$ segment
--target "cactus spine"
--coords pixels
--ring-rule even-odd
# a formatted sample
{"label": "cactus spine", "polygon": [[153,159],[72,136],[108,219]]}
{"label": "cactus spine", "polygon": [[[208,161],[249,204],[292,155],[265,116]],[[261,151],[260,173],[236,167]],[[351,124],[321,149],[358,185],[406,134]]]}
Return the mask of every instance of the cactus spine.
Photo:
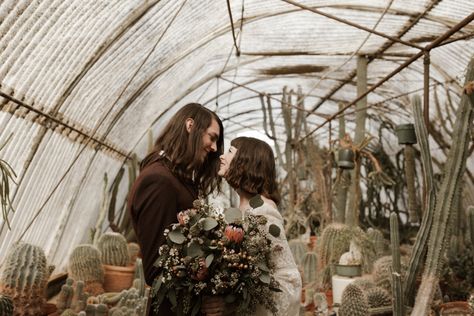
{"label": "cactus spine", "polygon": [[1,295],[0,296],[0,315],[9,316],[13,316],[13,309],[14,311],[13,301],[9,296]]}
{"label": "cactus spine", "polygon": [[[445,251],[449,225],[452,214],[454,198],[456,192],[459,188],[460,183],[466,167],[466,162],[468,151],[468,147],[470,140],[469,134],[472,123],[473,115],[474,93],[470,94],[463,94],[460,105],[456,114],[456,121],[453,129],[451,146],[445,166],[444,175],[438,194],[433,216],[433,222],[430,228],[430,238],[422,282],[418,291],[415,304],[413,311],[413,315],[428,315],[430,306],[434,295],[435,287],[438,284],[442,261]],[[467,68],[466,83],[474,80],[474,58],[472,58]]]}
{"label": "cactus spine", "polygon": [[294,259],[297,266],[301,265],[303,261],[303,258],[308,250],[307,246],[302,240],[298,239],[293,239],[289,241],[289,247]]}
{"label": "cactus spine", "polygon": [[84,290],[90,294],[95,296],[104,292],[102,285],[104,281],[104,271],[101,262],[101,255],[99,250],[95,247],[89,244],[84,244],[76,247],[70,255],[68,268],[70,277],[77,281],[83,281],[85,286]]}
{"label": "cactus spine", "polygon": [[353,284],[349,284],[344,290],[342,294],[341,305],[338,316],[365,316],[369,315],[369,306],[366,297],[361,289]]}
{"label": "cactus spine", "polygon": [[14,315],[37,315],[41,314],[41,309],[45,301],[44,293],[49,275],[49,271],[45,255],[42,249],[27,243],[19,242],[11,247],[5,260],[0,280],[0,293],[7,295],[13,299],[14,309]]}
{"label": "cactus spine", "polygon": [[107,232],[100,237],[98,243],[98,247],[102,255],[102,263],[107,265],[120,266],[127,266],[130,260],[127,242],[124,236],[118,233],[112,232]]}
{"label": "cactus spine", "polygon": [[307,252],[303,258],[303,280],[305,284],[307,284],[316,281],[317,275],[317,254],[314,252]]}
{"label": "cactus spine", "polygon": [[396,213],[392,213],[390,216],[390,234],[391,238],[392,258],[392,278],[393,308],[393,312],[395,316],[405,316],[402,288],[401,271],[400,252],[400,248],[398,222],[398,217]]}

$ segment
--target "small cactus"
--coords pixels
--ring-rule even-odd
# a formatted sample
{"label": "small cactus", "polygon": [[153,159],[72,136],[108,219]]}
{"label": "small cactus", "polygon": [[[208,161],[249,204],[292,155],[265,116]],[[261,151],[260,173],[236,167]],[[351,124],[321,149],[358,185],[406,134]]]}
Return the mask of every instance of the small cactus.
{"label": "small cactus", "polygon": [[[378,259],[374,264],[374,268],[372,274],[374,282],[378,287],[381,287],[386,290],[392,295],[392,269],[391,271],[392,263],[392,256],[385,256]],[[404,280],[406,275],[407,267],[406,263],[402,259],[401,266],[401,277],[402,281]]]}
{"label": "small cactus", "polygon": [[73,290],[72,286],[73,282],[73,279],[69,278],[65,281],[67,282],[62,286],[56,302],[57,312],[60,313],[64,312],[66,309],[70,308],[73,296]]}
{"label": "small cactus", "polygon": [[102,263],[107,265],[120,266],[127,266],[130,261],[130,255],[129,255],[127,242],[124,236],[118,233],[112,232],[107,232],[100,237],[97,245],[102,255]]}
{"label": "small cactus", "polygon": [[288,242],[292,254],[294,259],[297,266],[299,266],[302,264],[304,255],[305,255],[308,250],[306,243],[299,239],[293,239]]}
{"label": "small cactus", "polygon": [[0,296],[0,315],[5,316],[13,316],[13,312],[14,308],[13,301],[9,296],[1,295]]}
{"label": "small cactus", "polygon": [[101,255],[99,250],[95,247],[89,244],[84,244],[76,247],[70,255],[68,268],[70,277],[77,281],[84,281],[84,291],[94,296],[104,292],[102,285],[104,281],[104,271],[101,262]]}
{"label": "small cactus", "polygon": [[352,284],[349,284],[344,290],[342,294],[341,305],[338,316],[365,316],[369,315],[369,306],[366,297],[363,292],[359,287]]}
{"label": "small cactus", "polygon": [[367,235],[374,245],[376,258],[380,258],[381,257],[385,254],[386,250],[386,241],[384,237],[382,232],[380,230],[372,228],[367,229]]}
{"label": "small cactus", "polygon": [[44,292],[50,271],[49,270],[44,252],[41,248],[27,243],[19,242],[11,246],[4,263],[0,279],[0,293],[7,295],[13,299],[14,309],[14,315],[37,315],[41,314],[41,309],[45,302]]}
{"label": "small cactus", "polygon": [[384,289],[380,287],[374,287],[365,291],[368,303],[370,308],[374,308],[386,306],[391,306],[392,302],[390,294]]}
{"label": "small cactus", "polygon": [[316,281],[317,275],[317,256],[315,252],[307,252],[303,258],[303,283],[306,284]]}
{"label": "small cactus", "polygon": [[364,292],[368,290],[376,287],[375,283],[370,279],[364,276],[365,277],[361,277],[357,278],[354,282],[351,283],[362,289]]}
{"label": "small cactus", "polygon": [[138,257],[139,259],[140,257],[141,252],[140,247],[137,243],[131,242],[130,241],[127,245],[128,247],[129,257],[130,259],[128,265],[131,265],[135,263]]}

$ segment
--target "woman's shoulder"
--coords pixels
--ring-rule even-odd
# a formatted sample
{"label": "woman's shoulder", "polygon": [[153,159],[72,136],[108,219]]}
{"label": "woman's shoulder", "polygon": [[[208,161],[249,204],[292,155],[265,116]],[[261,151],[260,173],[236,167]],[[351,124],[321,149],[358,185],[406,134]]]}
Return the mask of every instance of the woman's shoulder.
{"label": "woman's shoulder", "polygon": [[277,207],[277,205],[271,200],[264,199],[264,201],[262,205],[256,208],[254,208],[252,212],[257,215],[263,215],[268,217],[272,217],[277,219],[283,221],[283,218]]}

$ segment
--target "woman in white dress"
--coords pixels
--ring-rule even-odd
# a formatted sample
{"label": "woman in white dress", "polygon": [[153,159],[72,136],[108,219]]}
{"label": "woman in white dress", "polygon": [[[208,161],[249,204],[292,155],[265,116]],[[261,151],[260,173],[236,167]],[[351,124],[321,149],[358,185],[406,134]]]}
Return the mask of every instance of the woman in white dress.
{"label": "woman in white dress", "polygon": [[[218,174],[226,179],[230,186],[234,188],[240,197],[239,209],[243,212],[250,212],[256,215],[264,215],[267,219],[267,226],[274,224],[278,226],[281,232],[278,238],[271,236],[273,247],[282,251],[273,251],[275,255],[273,259],[276,265],[274,277],[279,282],[282,292],[275,292],[275,301],[279,316],[299,316],[299,311],[301,292],[301,277],[289,248],[284,232],[283,219],[276,206],[281,201],[276,181],[275,159],[271,147],[266,143],[258,139],[246,137],[240,137],[233,140],[228,151],[222,155],[220,169]],[[254,209],[249,205],[249,200],[258,193],[264,202],[262,206]],[[270,311],[259,305],[254,316],[261,316],[272,315]],[[207,315],[220,315],[208,309]]]}

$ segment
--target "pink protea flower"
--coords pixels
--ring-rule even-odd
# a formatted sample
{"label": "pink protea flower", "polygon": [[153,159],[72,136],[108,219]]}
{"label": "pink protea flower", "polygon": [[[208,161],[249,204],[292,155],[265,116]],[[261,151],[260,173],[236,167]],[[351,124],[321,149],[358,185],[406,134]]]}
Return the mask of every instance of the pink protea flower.
{"label": "pink protea flower", "polygon": [[229,241],[233,242],[238,244],[241,243],[244,237],[244,232],[242,228],[237,226],[229,225],[225,228],[225,235]]}

